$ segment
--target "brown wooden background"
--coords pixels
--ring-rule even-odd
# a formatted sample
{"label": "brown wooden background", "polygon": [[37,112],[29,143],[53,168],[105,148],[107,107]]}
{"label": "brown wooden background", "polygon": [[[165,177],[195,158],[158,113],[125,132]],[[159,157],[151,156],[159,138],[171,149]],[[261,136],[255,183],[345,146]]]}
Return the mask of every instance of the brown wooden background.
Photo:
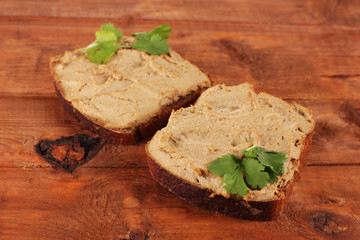
{"label": "brown wooden background", "polygon": [[[189,0],[169,1],[165,0],[83,1],[8,0],[0,2],[0,203],[0,239],[248,239],[360,239],[360,27],[360,2],[355,0],[241,0],[237,1]],[[169,22],[173,30],[170,40],[171,47],[212,76],[217,82],[232,85],[247,81],[253,84],[258,91],[265,91],[290,101],[294,100],[312,109],[317,122],[312,149],[307,159],[299,181],[281,218],[271,222],[255,222],[232,218],[193,207],[159,186],[147,171],[143,142],[135,146],[126,147],[109,144],[92,160],[70,174],[53,168],[34,152],[34,145],[41,139],[73,135],[84,131],[80,125],[63,110],[55,94],[48,67],[50,57],[88,44],[93,41],[95,32],[104,22],[112,22],[126,34],[150,29]]]}

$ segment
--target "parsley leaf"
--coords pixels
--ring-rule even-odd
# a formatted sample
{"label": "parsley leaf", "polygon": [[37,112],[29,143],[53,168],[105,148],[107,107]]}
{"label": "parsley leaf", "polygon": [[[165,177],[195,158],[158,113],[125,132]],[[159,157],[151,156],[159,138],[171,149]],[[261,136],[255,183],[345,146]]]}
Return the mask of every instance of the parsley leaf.
{"label": "parsley leaf", "polygon": [[246,182],[250,185],[252,189],[261,189],[268,184],[270,178],[268,173],[264,172],[265,168],[257,159],[249,157],[242,159],[242,164],[244,168],[245,172]]}
{"label": "parsley leaf", "polygon": [[260,190],[268,184],[276,182],[279,176],[283,174],[284,168],[284,162],[288,161],[285,155],[287,153],[270,151],[260,147],[255,146],[243,151],[244,157],[240,160],[232,154],[228,154],[221,157],[212,162],[209,163],[208,168],[210,172],[223,178],[222,183],[227,192],[233,194],[237,194],[241,196],[245,196],[249,188],[253,190]]}
{"label": "parsley leaf", "polygon": [[224,187],[228,193],[242,195],[240,196],[244,196],[247,194],[248,190],[248,188],[244,181],[243,175],[243,171],[241,167],[239,167],[231,174],[228,173],[224,175],[222,183],[225,183],[226,185]]}
{"label": "parsley leaf", "polygon": [[[121,47],[128,47],[122,43],[122,32],[111,23],[104,23],[100,28],[100,30],[95,33],[96,40],[85,48],[82,51],[88,53],[88,60],[95,63],[106,63],[113,54]],[[135,33],[131,35],[137,37],[132,47],[140,51],[144,51],[152,55],[169,54],[169,45],[166,39],[169,38],[171,31],[172,31],[169,24],[164,24],[155,29],[150,32]]]}
{"label": "parsley leaf", "polygon": [[133,33],[132,36],[137,36],[135,37],[139,38],[143,37],[147,35],[152,35],[156,34],[160,35],[163,39],[165,39],[169,38],[171,33],[172,29],[171,29],[169,24],[164,24],[154,29],[150,32],[145,32]]}
{"label": "parsley leaf", "polygon": [[271,183],[275,183],[277,180],[279,175],[275,174],[277,173],[275,172],[269,167],[265,167],[265,171],[269,174],[269,182]]}
{"label": "parsley leaf", "polygon": [[120,41],[123,35],[122,32],[111,23],[106,23],[102,25],[100,29],[101,31],[105,31],[112,32],[114,33],[118,41]]}
{"label": "parsley leaf", "polygon": [[156,55],[167,54],[169,53],[169,44],[168,44],[166,39],[162,39],[160,35],[156,34],[154,35],[150,35],[142,36],[135,41],[133,45],[133,48],[138,50],[140,51],[144,51],[152,55]]}
{"label": "parsley leaf", "polygon": [[133,45],[133,48],[138,50],[140,51],[144,51],[152,55],[156,55],[167,54],[169,53],[169,45],[166,39],[170,36],[171,31],[172,31],[169,24],[165,24],[149,32],[133,33],[132,36],[136,36],[137,39],[135,41]]}
{"label": "parsley leaf", "polygon": [[265,149],[264,149],[258,153],[258,158],[260,162],[264,165],[269,167],[275,172],[280,175],[283,171],[283,165],[287,160],[286,156],[285,158],[285,153],[279,153],[272,151],[268,151]]}
{"label": "parsley leaf", "polygon": [[239,160],[232,154],[228,154],[218,158],[214,161],[209,163],[208,170],[214,174],[216,174],[222,177],[227,173],[233,173],[236,169],[238,166],[237,160]]}
{"label": "parsley leaf", "polygon": [[86,49],[86,51],[89,55],[88,56],[88,60],[95,63],[99,63],[103,64],[107,62],[110,57],[114,54],[119,47],[119,46],[111,42],[107,42],[103,43],[98,43],[96,44],[92,47]]}
{"label": "parsley leaf", "polygon": [[251,157],[258,158],[261,163],[265,166],[267,166],[271,168],[274,172],[278,174],[282,174],[283,170],[283,163],[287,161],[287,159],[284,155],[287,153],[281,152],[270,151],[260,147],[255,146],[250,148],[243,152],[246,157]]}
{"label": "parsley leaf", "polygon": [[101,30],[102,31],[98,31],[95,33],[96,39],[95,43],[106,43],[108,42],[115,43],[117,39],[116,35],[113,32]]}
{"label": "parsley leaf", "polygon": [[120,42],[122,35],[122,33],[110,23],[105,23],[107,24],[102,25],[100,30],[95,33],[96,38],[95,42],[92,43],[83,50],[84,52],[88,53],[88,60],[95,63],[102,63],[102,64],[106,63],[111,56],[121,47],[117,43],[118,39]]}
{"label": "parsley leaf", "polygon": [[165,39],[169,38],[171,33],[172,29],[171,29],[169,24],[166,24],[162,25],[155,29],[150,32],[151,35],[156,34],[160,35],[163,39]]}
{"label": "parsley leaf", "polygon": [[260,149],[264,149],[256,146],[252,146],[254,147],[251,147],[246,150],[242,151],[243,154],[247,157],[251,157],[256,158],[260,150]]}

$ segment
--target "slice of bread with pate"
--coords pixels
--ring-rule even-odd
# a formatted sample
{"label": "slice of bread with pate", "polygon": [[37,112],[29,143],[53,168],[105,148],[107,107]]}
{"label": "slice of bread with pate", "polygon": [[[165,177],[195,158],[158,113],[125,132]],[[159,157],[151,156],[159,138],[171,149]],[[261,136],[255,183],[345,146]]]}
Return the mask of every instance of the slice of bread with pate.
{"label": "slice of bread with pate", "polygon": [[[290,104],[278,98],[265,93],[256,94],[250,84],[242,84],[237,86],[231,86],[217,85],[206,90],[199,98],[194,106],[180,109],[172,113],[167,126],[156,133],[146,147],[149,169],[152,175],[161,185],[193,205],[232,216],[256,220],[272,220],[279,216],[292,190],[293,183],[297,178],[305,157],[310,148],[315,124],[310,111],[296,103]],[[273,183],[268,184],[260,190],[249,190],[245,196],[230,194],[225,190],[221,177],[208,171],[209,163],[227,154],[232,154],[239,158],[243,156],[243,151],[253,146],[258,146],[269,150],[286,153],[287,160],[283,166],[283,174]]]}
{"label": "slice of bread with pate", "polygon": [[86,53],[79,49],[51,59],[50,67],[57,94],[61,99],[65,109],[81,121],[83,125],[102,137],[117,143],[126,144],[133,144],[142,139],[152,136],[155,132],[166,124],[172,110],[187,106],[195,101],[203,90],[211,86],[211,81],[208,75],[204,73],[171,49],[169,54],[151,55],[131,48],[135,38],[123,37],[123,43],[130,48],[119,48],[105,65],[88,61]]}

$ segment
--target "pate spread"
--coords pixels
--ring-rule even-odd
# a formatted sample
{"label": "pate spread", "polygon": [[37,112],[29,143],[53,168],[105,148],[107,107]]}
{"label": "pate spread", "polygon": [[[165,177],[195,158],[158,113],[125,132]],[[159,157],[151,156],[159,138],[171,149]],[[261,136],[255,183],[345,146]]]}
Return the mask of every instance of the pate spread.
{"label": "pate spread", "polygon": [[88,61],[87,56],[81,49],[70,52],[66,52],[64,56],[60,57],[53,71],[55,76],[57,86],[66,101],[71,102],[74,107],[89,119],[105,127],[113,130],[132,129],[144,124],[161,113],[162,109],[167,106],[171,106],[181,98],[201,89],[209,87],[211,83],[207,75],[202,72],[195,66],[185,60],[172,49],[168,55],[152,56],[134,49],[120,48],[109,60],[106,64],[98,64]]}
{"label": "pate spread", "polygon": [[194,106],[178,110],[171,115],[168,125],[157,133],[148,145],[148,150],[152,157],[165,169],[175,175],[201,188],[207,188],[212,190],[216,193],[228,197],[229,195],[221,184],[222,179],[210,173],[204,174],[198,172],[204,173],[209,163],[222,156],[230,153],[239,158],[243,157],[241,152],[254,145],[278,152],[285,152],[289,160],[284,164],[284,173],[275,184],[269,184],[260,190],[251,191],[243,198],[248,201],[262,201],[273,200],[281,197],[281,192],[277,191],[278,187],[286,186],[287,182],[293,178],[294,172],[298,170],[299,161],[290,161],[299,159],[305,138],[314,129],[314,123],[310,111],[296,104],[291,105],[280,99],[264,93],[256,94],[248,83],[237,86],[227,87],[223,85],[218,85],[207,90],[202,94]]}

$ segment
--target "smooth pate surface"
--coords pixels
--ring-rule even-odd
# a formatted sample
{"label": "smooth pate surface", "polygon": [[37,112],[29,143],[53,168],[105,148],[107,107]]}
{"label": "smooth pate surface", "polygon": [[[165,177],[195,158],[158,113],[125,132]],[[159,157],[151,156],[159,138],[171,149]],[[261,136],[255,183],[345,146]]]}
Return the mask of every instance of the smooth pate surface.
{"label": "smooth pate surface", "polygon": [[208,76],[202,72],[198,68],[182,58],[179,54],[171,49],[169,55],[154,56],[134,49],[119,49],[106,64],[98,64],[89,62],[85,53],[80,49],[66,53],[59,60],[54,69],[56,82],[64,98],[89,119],[109,129],[117,130],[134,128],[147,122],[158,115],[164,107],[170,105],[195,91],[212,86]]}
{"label": "smooth pate surface", "polygon": [[284,175],[274,184],[269,184],[260,191],[250,191],[243,199],[250,201],[267,201],[282,198],[281,193],[277,189],[277,185],[284,186],[293,176],[299,165],[299,161],[295,160],[299,158],[306,136],[314,129],[314,123],[310,111],[299,105],[295,104],[291,105],[280,99],[264,93],[256,94],[248,83],[230,87],[221,84],[208,89],[200,97],[194,106],[184,108],[172,113],[167,126],[158,132],[148,144],[148,152],[162,167],[176,176],[189,182],[198,187],[210,189],[216,193],[229,197],[226,191],[221,185],[221,178],[208,172],[207,167],[210,162],[226,154],[231,153],[238,157],[242,157],[241,151],[255,145],[263,147],[270,150],[286,152],[289,159],[285,164]]}

